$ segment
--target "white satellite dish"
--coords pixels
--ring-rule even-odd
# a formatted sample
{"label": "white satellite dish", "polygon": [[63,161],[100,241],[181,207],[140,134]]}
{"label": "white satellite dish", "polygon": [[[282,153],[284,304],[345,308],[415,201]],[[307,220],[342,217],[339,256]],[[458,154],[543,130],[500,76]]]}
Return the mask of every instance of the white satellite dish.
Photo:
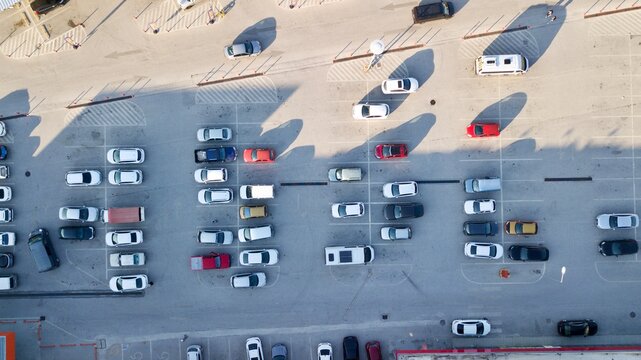
{"label": "white satellite dish", "polygon": [[381,55],[384,51],[385,46],[382,40],[375,40],[371,42],[370,47],[370,52],[375,55]]}

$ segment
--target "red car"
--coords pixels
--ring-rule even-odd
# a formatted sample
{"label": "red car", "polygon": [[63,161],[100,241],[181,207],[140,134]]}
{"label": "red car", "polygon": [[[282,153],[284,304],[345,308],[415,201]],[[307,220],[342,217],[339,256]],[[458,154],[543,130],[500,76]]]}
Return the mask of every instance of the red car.
{"label": "red car", "polygon": [[254,149],[250,148],[244,150],[243,156],[245,162],[249,163],[260,162],[273,162],[275,157],[275,152],[271,149]]}
{"label": "red car", "polygon": [[368,360],[382,360],[382,356],[381,351],[380,342],[376,341],[371,341],[366,344],[366,352]]}
{"label": "red car", "polygon": [[226,253],[218,253],[212,252],[207,255],[199,256],[191,256],[191,269],[197,271],[201,270],[218,269],[225,269],[230,267],[230,255]]}
{"label": "red car", "polygon": [[481,137],[486,137],[499,136],[500,132],[500,127],[498,123],[486,123],[480,122],[482,123],[476,123],[470,124],[467,128],[467,135],[472,138]]}
{"label": "red car", "polygon": [[375,149],[375,154],[376,158],[380,159],[384,159],[403,158],[407,157],[408,151],[406,144],[378,144]]}

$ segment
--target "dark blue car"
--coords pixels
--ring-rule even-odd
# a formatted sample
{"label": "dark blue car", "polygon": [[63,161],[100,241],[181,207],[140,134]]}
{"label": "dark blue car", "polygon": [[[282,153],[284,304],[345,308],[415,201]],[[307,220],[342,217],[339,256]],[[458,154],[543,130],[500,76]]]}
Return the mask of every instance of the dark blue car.
{"label": "dark blue car", "polygon": [[237,152],[235,147],[229,146],[222,146],[218,147],[215,147],[203,149],[195,150],[195,163],[210,162],[230,162],[236,160],[237,156]]}

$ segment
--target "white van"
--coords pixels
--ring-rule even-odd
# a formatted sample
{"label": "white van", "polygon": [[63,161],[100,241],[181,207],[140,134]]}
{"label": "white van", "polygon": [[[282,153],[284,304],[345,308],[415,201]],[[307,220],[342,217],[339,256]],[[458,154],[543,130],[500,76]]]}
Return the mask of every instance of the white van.
{"label": "white van", "polygon": [[0,290],[9,290],[15,288],[17,285],[17,279],[16,275],[4,275],[0,276]]}
{"label": "white van", "polygon": [[325,247],[325,263],[327,266],[338,265],[346,265],[367,264],[373,261],[375,256],[373,247],[368,245],[361,245],[357,246],[343,246]]}
{"label": "white van", "polygon": [[477,58],[475,62],[475,70],[477,75],[485,76],[492,75],[515,75],[524,74],[529,68],[528,60],[523,55],[517,54],[510,55],[484,55]]}
{"label": "white van", "polygon": [[240,228],[238,232],[238,237],[240,242],[245,242],[269,238],[273,236],[273,229],[271,225],[266,225],[262,226],[244,228]]}
{"label": "white van", "polygon": [[466,193],[475,193],[495,191],[501,191],[501,179],[497,177],[487,177],[485,178],[474,178],[466,179],[464,183],[464,188]]}
{"label": "white van", "polygon": [[274,197],[274,185],[242,185],[239,190],[241,199],[270,199]]}

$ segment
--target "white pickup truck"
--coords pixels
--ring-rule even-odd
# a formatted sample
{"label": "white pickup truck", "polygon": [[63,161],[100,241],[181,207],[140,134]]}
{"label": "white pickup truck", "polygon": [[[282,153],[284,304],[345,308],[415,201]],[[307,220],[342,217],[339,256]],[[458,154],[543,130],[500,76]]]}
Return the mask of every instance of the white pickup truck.
{"label": "white pickup truck", "polygon": [[244,185],[240,187],[240,195],[241,199],[269,199],[274,198],[274,185]]}

